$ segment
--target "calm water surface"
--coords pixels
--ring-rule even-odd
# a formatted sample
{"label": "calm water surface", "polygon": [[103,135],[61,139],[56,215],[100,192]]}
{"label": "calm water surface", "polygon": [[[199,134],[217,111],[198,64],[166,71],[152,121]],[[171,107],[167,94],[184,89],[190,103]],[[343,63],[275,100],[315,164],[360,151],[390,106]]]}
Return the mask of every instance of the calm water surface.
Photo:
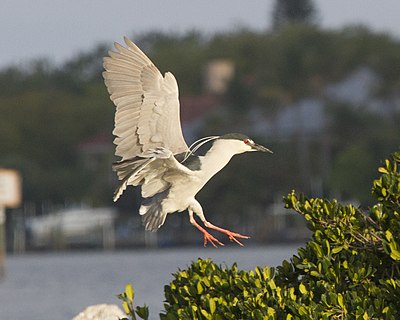
{"label": "calm water surface", "polygon": [[88,252],[36,254],[30,254],[18,256],[8,256],[6,266],[6,277],[0,284],[0,320],[68,320],[90,305],[105,303],[121,305],[116,295],[124,290],[125,283],[132,282],[136,293],[135,301],[138,305],[149,304],[151,319],[158,319],[158,314],[163,308],[163,287],[173,279],[172,274],[180,268],[186,268],[190,263],[198,258],[210,258],[216,263],[230,266],[236,261],[240,269],[250,270],[258,266],[278,266],[284,259],[288,259],[296,252],[299,245],[281,245],[277,246],[255,247],[198,248],[143,250],[112,252]]}

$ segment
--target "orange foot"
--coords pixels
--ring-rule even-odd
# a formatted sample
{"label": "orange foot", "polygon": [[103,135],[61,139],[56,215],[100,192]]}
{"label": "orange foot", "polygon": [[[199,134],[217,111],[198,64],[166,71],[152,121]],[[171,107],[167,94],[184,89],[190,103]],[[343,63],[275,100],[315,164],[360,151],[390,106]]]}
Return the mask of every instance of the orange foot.
{"label": "orange foot", "polygon": [[191,217],[190,221],[192,225],[196,227],[197,229],[203,233],[204,237],[204,247],[206,247],[207,243],[208,242],[212,244],[215,248],[218,248],[217,244],[221,246],[224,246],[224,244],[222,243],[208,232],[202,227]]}
{"label": "orange foot", "polygon": [[[207,245],[207,242],[211,243],[215,248],[218,248],[217,244],[221,246],[224,246],[224,244],[222,243],[217,239],[205,230],[203,229],[205,231],[202,231],[204,235],[204,247],[208,246]],[[199,230],[201,231],[200,228]]]}
{"label": "orange foot", "polygon": [[218,231],[223,233],[227,235],[230,241],[234,241],[235,242],[241,246],[244,246],[240,241],[235,238],[239,238],[248,239],[251,237],[243,235],[233,232],[219,227],[214,225],[207,221],[205,221],[204,224],[207,227]]}
{"label": "orange foot", "polygon": [[[222,243],[212,235],[196,222],[193,216],[193,212],[189,210],[190,218],[190,223],[203,233],[204,237],[204,247],[206,247],[208,241],[210,243],[216,248],[219,247],[216,245],[224,246],[224,244]],[[205,226],[206,227],[223,233],[227,235],[230,241],[235,242],[241,246],[244,246],[237,238],[247,239],[251,237],[243,235],[216,226],[204,219],[203,222]]]}

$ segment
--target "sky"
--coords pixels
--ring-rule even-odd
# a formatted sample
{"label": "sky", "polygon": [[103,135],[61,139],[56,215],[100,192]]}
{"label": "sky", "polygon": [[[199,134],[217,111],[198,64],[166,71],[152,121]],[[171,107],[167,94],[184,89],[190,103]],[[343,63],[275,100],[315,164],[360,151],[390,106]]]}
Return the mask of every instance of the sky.
{"label": "sky", "polygon": [[[72,58],[80,52],[90,50],[100,43],[110,43],[110,49],[114,41],[121,42],[125,34],[133,38],[148,31],[183,32],[197,30],[203,33],[210,34],[232,30],[239,27],[246,27],[260,32],[271,27],[271,14],[275,0],[203,0],[199,1],[177,0],[145,0],[139,1],[129,0],[2,0],[0,15],[0,69],[10,65],[23,65],[34,59],[46,58],[56,65]],[[363,24],[378,32],[388,32],[400,40],[400,0],[313,0],[318,11],[319,23],[323,28],[336,29],[351,24]]]}

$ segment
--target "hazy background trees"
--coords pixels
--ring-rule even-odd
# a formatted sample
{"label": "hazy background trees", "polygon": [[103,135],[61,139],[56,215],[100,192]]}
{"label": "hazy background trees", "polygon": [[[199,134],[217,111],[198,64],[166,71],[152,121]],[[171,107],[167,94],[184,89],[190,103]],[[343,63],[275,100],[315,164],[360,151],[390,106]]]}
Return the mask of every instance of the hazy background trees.
{"label": "hazy background trees", "polygon": [[[375,33],[362,26],[349,27],[339,30],[322,30],[316,24],[316,13],[310,1],[302,1],[301,7],[293,11],[293,1],[278,1],[274,10],[274,30],[270,32],[257,32],[245,29],[236,30],[230,33],[207,36],[194,32],[179,34],[152,32],[133,38],[162,71],[172,71],[178,79],[181,97],[195,98],[210,94],[205,83],[205,70],[210,61],[224,59],[231,62],[234,67],[234,74],[225,92],[217,95],[218,105],[189,128],[194,136],[240,131],[253,135],[254,139],[270,147],[275,153],[271,156],[251,154],[235,158],[229,166],[201,192],[199,196],[210,214],[223,210],[228,219],[230,214],[246,214],[251,208],[261,210],[293,188],[312,194],[358,200],[367,206],[371,176],[380,160],[399,147],[400,42],[385,34]],[[113,160],[112,132],[114,111],[101,77],[102,60],[111,44],[102,44],[60,65],[52,65],[46,60],[34,61],[23,67],[11,66],[0,71],[0,166],[17,168],[23,173],[24,201],[35,204],[40,214],[43,203],[67,204],[84,203],[92,205],[112,205],[111,197],[116,181],[110,167]],[[368,101],[340,101],[328,94],[331,87],[344,81],[360,68],[366,68],[377,80],[373,90],[368,88]],[[307,129],[316,119],[312,116],[304,118],[306,129],[285,134],[278,120],[295,114],[311,100],[319,100],[323,123],[312,132]],[[122,199],[121,206],[138,206],[131,198]],[[371,109],[369,101],[376,101],[376,110]],[[268,124],[268,129],[262,129],[264,122]]]}

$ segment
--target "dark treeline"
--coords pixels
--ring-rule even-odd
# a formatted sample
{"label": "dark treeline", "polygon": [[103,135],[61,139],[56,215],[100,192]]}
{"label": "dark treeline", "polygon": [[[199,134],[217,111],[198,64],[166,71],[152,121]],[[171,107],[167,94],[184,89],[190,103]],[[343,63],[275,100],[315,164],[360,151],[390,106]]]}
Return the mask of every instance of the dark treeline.
{"label": "dark treeline", "polygon": [[[218,95],[220,107],[205,117],[195,131],[196,136],[226,132],[244,131],[276,152],[271,156],[253,154],[236,157],[228,167],[198,195],[210,214],[222,211],[227,218],[230,212],[239,214],[260,209],[295,188],[311,195],[339,197],[358,200],[367,206],[374,171],[380,161],[399,147],[400,127],[400,42],[388,35],[374,33],[362,26],[345,28],[341,30],[322,30],[315,26],[293,24],[270,32],[259,32],[243,29],[207,37],[195,32],[181,34],[149,33],[133,39],[151,58],[162,72],[172,71],[178,80],[181,97],[207,94],[204,81],[205,67],[210,60],[223,59],[231,61],[235,70],[226,92]],[[102,80],[102,60],[111,44],[104,44],[59,66],[52,65],[46,60],[33,61],[28,67],[10,67],[0,70],[0,166],[20,169],[23,175],[24,201],[38,205],[48,202],[57,204],[86,203],[93,205],[109,205],[116,182],[110,168],[113,160],[112,135],[114,109]],[[320,100],[324,116],[323,127],[313,132],[279,133],[280,127],[267,134],[252,129],[259,119],[273,124],[283,111],[295,114],[300,102],[311,98]],[[352,103],[332,98],[327,92],[329,86],[340,83],[357,71],[368,69],[376,79],[373,89],[368,90],[368,100],[377,102],[378,110],[364,107],[364,101]],[[110,147],[91,153],[86,147],[95,136]],[[133,202],[125,197],[121,204]],[[306,121],[316,121],[311,115]]]}

